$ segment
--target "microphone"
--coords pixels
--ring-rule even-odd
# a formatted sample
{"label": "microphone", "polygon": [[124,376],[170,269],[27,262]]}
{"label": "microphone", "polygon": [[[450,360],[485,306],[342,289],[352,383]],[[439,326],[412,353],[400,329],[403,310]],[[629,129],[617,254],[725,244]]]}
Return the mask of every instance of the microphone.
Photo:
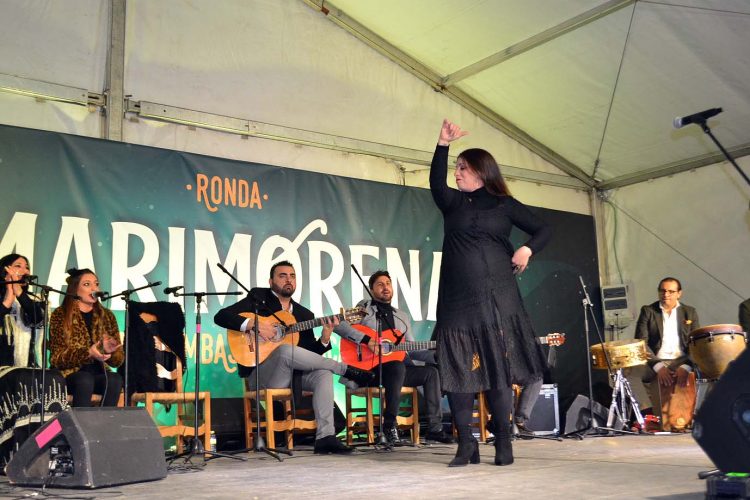
{"label": "microphone", "polygon": [[704,123],[707,119],[717,115],[724,110],[721,108],[712,108],[694,114],[682,117],[676,117],[673,122],[674,127],[678,129],[690,124],[699,124]]}
{"label": "microphone", "polygon": [[224,272],[228,274],[230,274],[228,270],[220,263],[217,263],[217,266]]}
{"label": "microphone", "polygon": [[97,291],[92,294],[94,297],[103,300],[107,300],[111,297],[109,297],[109,293],[104,291]]}
{"label": "microphone", "polygon": [[175,287],[168,287],[163,290],[164,293],[168,295],[171,294],[172,294],[184,288],[184,286],[177,286]]}
{"label": "microphone", "polygon": [[580,274],[579,276],[579,280],[581,284],[584,295],[585,298],[588,304],[591,305],[591,300],[588,293],[587,288],[584,281],[582,276]]}
{"label": "microphone", "polygon": [[26,275],[18,280],[25,284],[30,284],[35,281],[39,279],[37,275]]}

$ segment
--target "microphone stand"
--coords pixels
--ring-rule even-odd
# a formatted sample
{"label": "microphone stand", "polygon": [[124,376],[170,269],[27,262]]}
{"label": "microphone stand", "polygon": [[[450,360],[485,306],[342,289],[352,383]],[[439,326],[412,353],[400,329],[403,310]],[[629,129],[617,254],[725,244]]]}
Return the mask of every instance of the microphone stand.
{"label": "microphone stand", "polygon": [[185,458],[183,463],[188,464],[193,456],[198,455],[205,457],[207,454],[210,458],[223,457],[243,461],[247,460],[243,458],[217,452],[206,450],[202,442],[198,437],[198,412],[200,388],[200,364],[201,336],[202,332],[201,323],[201,305],[203,297],[213,295],[219,296],[230,295],[239,295],[239,292],[207,292],[179,293],[176,289],[173,293],[174,297],[187,296],[194,296],[196,301],[195,336],[195,372],[194,395],[194,423],[193,436],[190,443],[189,451],[177,455],[170,460],[170,464],[175,460],[184,456]]}
{"label": "microphone stand", "polygon": [[707,124],[707,120],[703,118],[703,120],[696,122],[702,129],[705,134],[707,134],[716,145],[728,161],[730,162],[743,178],[750,187],[750,179],[738,165],[734,159],[730,155],[723,146],[713,134]]}
{"label": "microphone stand", "polygon": [[[255,366],[253,370],[255,381],[256,396],[255,399],[256,425],[252,451],[255,453],[264,453],[282,462],[283,460],[280,454],[282,453],[292,456],[293,452],[286,450],[279,450],[266,447],[265,442],[261,434],[260,411],[260,398],[259,394],[260,388],[259,375],[260,355],[258,346],[260,341],[258,320],[259,302],[261,302],[264,308],[270,312],[282,325],[287,326],[263,301],[259,301],[251,292],[248,288],[229,272],[222,264],[218,263],[218,267],[243,289],[247,292],[247,296],[253,303],[254,310],[253,333],[255,348]],[[232,454],[250,451],[249,449],[234,450]],[[233,295],[239,295],[241,292],[234,292]],[[293,402],[294,396],[291,397]]]}
{"label": "microphone stand", "polygon": [[134,289],[127,289],[117,294],[109,295],[105,291],[100,300],[107,301],[113,298],[120,297],[125,301],[124,336],[124,343],[123,347],[124,353],[124,379],[123,383],[124,399],[124,407],[130,406],[129,378],[129,337],[128,333],[129,327],[129,310],[131,301],[130,296],[135,292],[143,289],[150,288],[161,285],[161,281],[157,281]]}
{"label": "microphone stand", "polygon": [[[387,440],[383,431],[384,394],[383,377],[382,339],[382,327],[383,323],[387,323],[387,316],[381,312],[379,308],[376,314],[376,327],[378,351],[378,396],[380,411],[380,417],[378,420],[378,436],[375,444],[388,450],[392,449]],[[351,267],[357,277],[370,297],[372,305],[376,301],[356,268],[352,263]],[[386,325],[391,331],[395,332],[395,325]],[[398,432],[398,427],[397,422],[393,422],[396,427],[396,432]],[[400,343],[401,338],[398,338],[396,344]]]}
{"label": "microphone stand", "polygon": [[582,300],[584,324],[584,331],[586,347],[589,405],[588,404],[589,418],[589,423],[584,429],[580,429],[563,435],[563,437],[576,437],[580,440],[584,439],[587,435],[591,435],[595,437],[600,436],[614,435],[615,433],[632,434],[632,432],[599,426],[596,421],[593,408],[593,381],[591,364],[590,341],[590,334],[588,318],[590,314],[596,330],[599,340],[602,345],[602,349],[607,366],[609,376],[612,377],[612,370],[611,363],[608,352],[604,346],[604,340],[598,327],[593,310],[593,303],[592,303],[582,276],[578,276],[580,281],[584,297]]}
{"label": "microphone stand", "polygon": [[33,280],[27,282],[23,280],[11,281],[0,282],[0,286],[6,284],[12,284],[27,283],[41,289],[42,302],[44,309],[42,329],[41,366],[42,372],[41,381],[41,396],[40,419],[40,425],[43,425],[45,421],[46,393],[47,355],[47,341],[49,325],[49,292],[54,292],[60,295],[73,297],[76,301],[81,298],[75,294],[70,294],[53,288],[49,286],[40,284]]}

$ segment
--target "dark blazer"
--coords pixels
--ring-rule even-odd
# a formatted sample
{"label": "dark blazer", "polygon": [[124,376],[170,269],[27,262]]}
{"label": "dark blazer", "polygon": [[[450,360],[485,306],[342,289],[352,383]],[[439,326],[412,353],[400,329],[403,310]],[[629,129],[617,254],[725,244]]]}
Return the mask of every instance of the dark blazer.
{"label": "dark blazer", "polygon": [[[248,295],[236,303],[218,311],[214,317],[215,324],[221,327],[239,331],[246,318],[240,315],[240,313],[254,312],[255,308],[253,297],[258,300],[258,314],[263,317],[282,310],[281,302],[273,293],[270,288],[253,288]],[[331,349],[331,345],[325,346],[316,338],[312,329],[300,331],[298,346],[321,355]],[[295,301],[291,301],[293,305],[292,314],[297,322],[310,320],[315,317],[311,311]],[[242,377],[248,377],[253,369],[238,364],[238,374]]]}
{"label": "dark blazer", "polygon": [[[658,301],[641,308],[640,314],[637,322],[635,335],[636,339],[646,339],[649,354],[651,358],[648,362],[648,366],[652,367],[660,361],[654,357],[661,347],[663,335],[663,324],[662,311]],[[696,310],[692,307],[681,303],[677,311],[678,328],[680,336],[680,346],[685,356],[679,358],[682,364],[692,365],[688,356],[688,344],[690,332],[700,327],[699,320]]]}
{"label": "dark blazer", "polygon": [[746,333],[750,334],[750,298],[740,304],[739,309],[739,321],[742,328]]}

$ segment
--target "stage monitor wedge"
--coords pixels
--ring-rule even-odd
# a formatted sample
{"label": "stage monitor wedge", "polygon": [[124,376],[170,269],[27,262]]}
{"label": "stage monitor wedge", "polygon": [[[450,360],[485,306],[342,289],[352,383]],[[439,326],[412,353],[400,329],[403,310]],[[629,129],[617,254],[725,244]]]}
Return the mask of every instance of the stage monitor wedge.
{"label": "stage monitor wedge", "polygon": [[94,488],[161,479],[167,476],[167,470],[162,439],[152,419],[143,408],[76,408],[57,414],[23,443],[7,465],[6,474],[12,484],[27,486]]}

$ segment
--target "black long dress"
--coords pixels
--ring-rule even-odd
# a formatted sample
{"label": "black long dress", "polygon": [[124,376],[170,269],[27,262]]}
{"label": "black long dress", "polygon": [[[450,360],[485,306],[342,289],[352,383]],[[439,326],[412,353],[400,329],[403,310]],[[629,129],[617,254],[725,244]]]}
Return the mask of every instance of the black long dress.
{"label": "black long dress", "polygon": [[532,236],[526,244],[535,255],[544,247],[551,235],[551,229],[525,206],[510,196],[496,197],[481,188],[469,194],[447,187],[448,146],[437,146],[431,166],[430,185],[433,198],[444,217],[444,236],[437,308],[437,320],[434,337],[437,342],[437,356],[443,391],[468,393],[509,387],[511,383],[523,383],[544,372],[546,360],[522,301],[511,263],[514,249],[509,239],[511,230],[514,225]]}

